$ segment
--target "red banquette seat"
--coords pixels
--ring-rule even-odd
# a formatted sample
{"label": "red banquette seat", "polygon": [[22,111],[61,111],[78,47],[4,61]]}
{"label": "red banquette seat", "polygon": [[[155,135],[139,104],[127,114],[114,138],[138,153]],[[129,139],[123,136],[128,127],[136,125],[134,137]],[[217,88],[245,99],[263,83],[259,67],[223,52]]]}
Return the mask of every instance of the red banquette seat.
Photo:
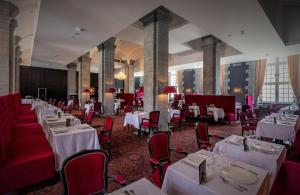
{"label": "red banquette seat", "polygon": [[0,182],[0,194],[1,194],[27,186],[31,185],[44,180],[52,178],[55,173],[55,164],[54,155],[50,146],[44,135],[42,128],[38,123],[30,121],[37,117],[30,110],[30,106],[22,106],[19,94],[11,94],[13,95],[0,96]]}

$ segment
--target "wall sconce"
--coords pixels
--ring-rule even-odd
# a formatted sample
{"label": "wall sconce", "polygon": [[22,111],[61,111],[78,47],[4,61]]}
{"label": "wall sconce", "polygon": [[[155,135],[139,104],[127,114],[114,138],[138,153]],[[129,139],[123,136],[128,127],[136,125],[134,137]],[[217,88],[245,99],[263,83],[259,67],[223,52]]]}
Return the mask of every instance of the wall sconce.
{"label": "wall sconce", "polygon": [[109,88],[108,93],[112,93],[112,94],[116,92],[116,89],[114,88]]}
{"label": "wall sconce", "polygon": [[238,87],[234,87],[236,88],[233,88],[232,92],[233,90],[233,93],[242,93],[242,88]]}

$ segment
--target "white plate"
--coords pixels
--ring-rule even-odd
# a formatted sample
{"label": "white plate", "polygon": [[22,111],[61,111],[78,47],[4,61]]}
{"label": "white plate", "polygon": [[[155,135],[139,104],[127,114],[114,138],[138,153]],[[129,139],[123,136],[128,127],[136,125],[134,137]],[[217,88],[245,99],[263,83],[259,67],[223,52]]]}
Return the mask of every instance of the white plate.
{"label": "white plate", "polygon": [[199,156],[200,155],[193,154],[189,154],[187,157],[187,158],[192,164],[197,166],[197,167],[206,159]]}
{"label": "white plate", "polygon": [[257,151],[260,151],[266,153],[277,153],[279,151],[279,147],[274,146],[270,144],[270,145],[268,144],[254,143],[252,146],[253,149]]}
{"label": "white plate", "polygon": [[58,118],[47,118],[47,121],[51,122],[61,120]]}
{"label": "white plate", "polygon": [[232,166],[228,166],[223,169],[221,174],[227,178],[228,178],[234,182],[242,184],[246,184],[248,185],[256,183],[257,179],[257,176],[246,169],[240,168],[241,167]]}
{"label": "white plate", "polygon": [[76,128],[79,129],[86,129],[91,127],[87,124],[79,124],[81,125],[77,125]]}
{"label": "white plate", "polygon": [[227,138],[226,137],[226,142],[237,145],[239,145],[243,144],[243,137],[234,135],[231,136]]}

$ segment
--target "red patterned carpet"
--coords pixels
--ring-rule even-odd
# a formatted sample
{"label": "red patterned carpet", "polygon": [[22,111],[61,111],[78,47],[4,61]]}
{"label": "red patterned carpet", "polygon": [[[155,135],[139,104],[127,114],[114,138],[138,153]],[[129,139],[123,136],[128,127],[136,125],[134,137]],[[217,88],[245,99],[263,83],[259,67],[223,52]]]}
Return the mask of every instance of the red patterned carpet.
{"label": "red patterned carpet", "polygon": [[[112,158],[109,164],[109,175],[120,174],[124,176],[128,182],[132,182],[144,177],[145,177],[151,180],[151,171],[149,161],[149,155],[147,141],[147,135],[140,138],[133,133],[134,129],[130,132],[124,130],[123,125],[124,116],[116,116],[115,118],[112,137],[113,141],[111,146],[112,154]],[[171,146],[181,146],[188,152],[194,152],[198,150],[195,137],[195,133],[193,127],[183,127],[182,130],[174,130],[171,139]],[[57,178],[52,181],[43,182],[43,183],[17,191],[16,194],[62,194],[62,186],[57,175]],[[226,123],[210,124],[209,131],[210,133],[220,135],[225,137],[232,134],[240,134],[240,124],[237,123],[230,126]],[[109,185],[109,192],[120,187],[117,183],[111,182]],[[183,157],[179,154],[172,153],[172,161],[174,162]],[[92,125],[102,124],[103,120],[104,119],[95,118]],[[210,141],[215,142],[215,139]]]}

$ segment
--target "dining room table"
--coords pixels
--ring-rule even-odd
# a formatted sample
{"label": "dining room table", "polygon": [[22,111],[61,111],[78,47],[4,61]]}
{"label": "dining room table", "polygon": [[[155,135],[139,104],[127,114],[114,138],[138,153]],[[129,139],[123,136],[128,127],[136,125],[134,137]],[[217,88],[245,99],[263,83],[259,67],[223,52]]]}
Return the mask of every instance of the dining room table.
{"label": "dining room table", "polygon": [[181,110],[175,109],[170,108],[169,110],[168,108],[168,122],[169,124],[171,120],[174,116],[174,113],[176,115],[180,115],[181,112],[179,111]]}
{"label": "dining room table", "polygon": [[259,121],[258,120],[257,127],[255,133],[256,137],[261,138],[270,138],[279,140],[288,141],[291,143],[294,141],[296,134],[300,127],[300,120],[298,116],[294,115],[286,114],[282,115],[277,113],[270,115]]}
{"label": "dining room table", "polygon": [[[129,112],[125,114],[124,123],[124,127],[127,127],[129,130],[131,127],[132,126],[137,129],[140,129],[140,126],[143,118],[147,118],[147,119],[149,118],[149,114],[148,112],[140,111],[136,111],[132,112]],[[147,130],[142,128],[141,130],[143,131],[147,131]]]}
{"label": "dining room table", "polygon": [[92,127],[87,124],[80,124],[75,126],[65,127],[56,127],[50,128],[49,136],[48,139],[49,143],[52,148],[55,158],[55,167],[57,171],[61,170],[64,160],[74,154],[84,150],[100,149],[100,145],[98,139],[96,129]]}
{"label": "dining room table", "polygon": [[[287,150],[285,146],[277,144],[242,136],[236,135],[232,135],[216,143],[213,152],[216,154],[222,154],[227,156],[234,160],[241,161],[248,164],[267,170],[271,176],[270,181],[272,186],[273,183],[278,174],[279,170],[281,166],[284,162],[286,158]],[[246,138],[246,150],[245,150],[243,142]]]}
{"label": "dining room table", "polygon": [[200,110],[199,106],[195,105],[190,105],[192,106],[188,106],[189,111],[193,112],[194,113],[194,117],[198,117],[196,116],[200,115]]}
{"label": "dining room table", "polygon": [[70,120],[70,124],[68,124],[69,126],[73,126],[81,124],[81,122],[79,119],[72,115],[67,113],[63,114],[59,117],[56,115],[47,116],[44,118],[43,119],[42,127],[46,137],[48,140],[50,133],[50,128],[61,127],[65,127],[67,126],[67,120]]}
{"label": "dining room table", "polygon": [[58,114],[56,113],[61,112],[62,114],[62,110],[61,109],[57,107],[52,105],[45,102],[41,103],[43,104],[36,104],[34,107],[34,109],[36,113],[36,115],[38,119],[39,124],[43,125],[43,119],[48,116],[52,116]]}
{"label": "dining room table", "polygon": [[216,120],[216,122],[220,119],[224,119],[225,115],[224,109],[223,108],[213,107],[208,107],[207,110],[207,112],[211,112],[213,116],[215,122]]}
{"label": "dining room table", "polygon": [[149,181],[145,177],[134,182],[119,189],[108,194],[111,195],[168,195],[165,193],[156,186]]}
{"label": "dining room table", "polygon": [[[258,195],[269,195],[269,178],[268,171],[241,161],[234,160],[224,155],[215,154],[209,151],[201,150],[195,153],[190,154],[185,158],[175,163],[168,166],[161,189],[167,194],[172,195],[199,195],[203,194],[208,195],[241,195],[245,194]],[[199,169],[198,162],[205,160],[206,166],[206,179],[200,183],[199,176]]]}
{"label": "dining room table", "polygon": [[88,103],[84,105],[85,113],[87,116],[88,114],[88,113],[94,109],[94,103]]}

